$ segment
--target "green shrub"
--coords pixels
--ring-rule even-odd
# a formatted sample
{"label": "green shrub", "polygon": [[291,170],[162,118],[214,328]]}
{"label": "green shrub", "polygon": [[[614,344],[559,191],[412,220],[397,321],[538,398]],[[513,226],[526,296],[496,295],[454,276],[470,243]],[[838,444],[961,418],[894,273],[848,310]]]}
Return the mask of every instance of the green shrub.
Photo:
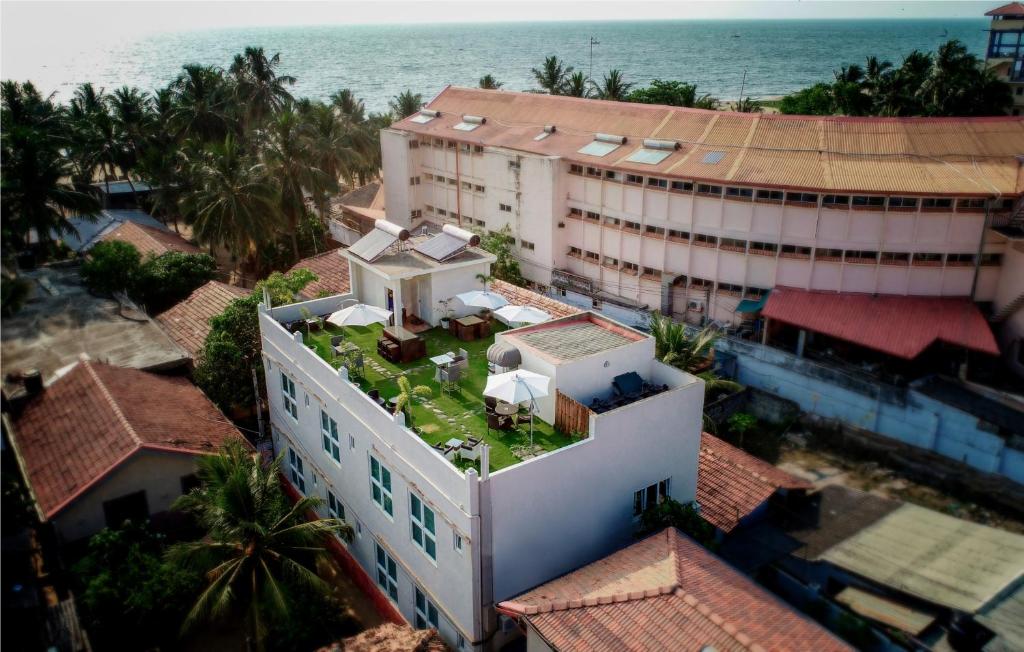
{"label": "green shrub", "polygon": [[92,248],[87,259],[81,269],[81,277],[86,286],[95,293],[106,295],[112,295],[117,292],[132,292],[141,264],[141,257],[138,251],[133,245],[119,241],[105,241],[99,243]]}
{"label": "green shrub", "polygon": [[194,254],[171,251],[145,260],[139,269],[131,294],[135,300],[144,305],[151,314],[156,314],[186,298],[196,289],[214,278],[216,271],[216,263],[210,255],[204,253]]}
{"label": "green shrub", "polygon": [[711,549],[715,548],[715,528],[703,519],[692,504],[684,504],[667,497],[658,504],[645,510],[641,516],[640,524],[635,536],[640,538],[657,532],[667,527],[675,527],[689,536],[705,547]]}

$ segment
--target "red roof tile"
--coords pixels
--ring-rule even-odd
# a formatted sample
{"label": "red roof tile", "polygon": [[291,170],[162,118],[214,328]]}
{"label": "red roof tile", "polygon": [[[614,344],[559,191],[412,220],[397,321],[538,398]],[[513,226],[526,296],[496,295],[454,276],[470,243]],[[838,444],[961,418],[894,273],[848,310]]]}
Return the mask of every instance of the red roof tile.
{"label": "red roof tile", "polygon": [[795,611],[674,528],[669,528],[609,556],[499,605],[504,612],[522,615],[559,652],[594,651],[699,650],[709,645],[722,652],[729,650],[802,650],[818,652],[852,649],[823,629]]}
{"label": "red roof tile", "polygon": [[201,253],[200,249],[177,234],[148,226],[126,221],[116,228],[100,237],[102,241],[110,241],[119,240],[133,245],[143,257],[150,255],[158,256],[169,251],[175,251],[192,254]]}
{"label": "red roof tile", "polygon": [[1015,16],[1024,15],[1024,4],[1017,2],[1013,2],[989,11],[985,13],[985,16]]}
{"label": "red roof tile", "polygon": [[349,265],[347,260],[341,256],[339,248],[329,251],[301,260],[287,271],[292,272],[298,269],[307,269],[317,275],[319,279],[309,285],[299,294],[306,299],[318,298],[322,293],[327,296],[350,293]]}
{"label": "red roof tile", "polygon": [[184,378],[163,376],[92,361],[82,361],[29,402],[15,424],[12,438],[23,464],[23,468],[41,511],[49,519],[137,451],[147,449],[196,454],[213,453],[229,440],[244,440],[239,432],[201,391]]}
{"label": "red roof tile", "polygon": [[703,518],[717,528],[727,533],[734,529],[742,519],[752,513],[763,504],[779,489],[811,489],[811,483],[791,475],[707,433],[702,433],[696,497],[700,505]]}
{"label": "red roof tile", "polygon": [[976,306],[967,297],[876,296],[863,294],[820,292],[778,287],[772,291],[762,312],[764,317],[830,336],[905,359],[914,359],[937,340],[997,356],[999,350],[989,325]]}
{"label": "red roof tile", "polygon": [[194,358],[199,354],[210,331],[209,319],[220,314],[233,299],[249,296],[250,290],[229,285],[218,281],[210,281],[197,289],[185,299],[154,318],[169,336]]}
{"label": "red roof tile", "polygon": [[490,289],[505,298],[513,305],[534,307],[549,313],[554,320],[583,312],[582,310],[552,298],[528,289],[524,288],[499,280],[495,280],[490,283]]}

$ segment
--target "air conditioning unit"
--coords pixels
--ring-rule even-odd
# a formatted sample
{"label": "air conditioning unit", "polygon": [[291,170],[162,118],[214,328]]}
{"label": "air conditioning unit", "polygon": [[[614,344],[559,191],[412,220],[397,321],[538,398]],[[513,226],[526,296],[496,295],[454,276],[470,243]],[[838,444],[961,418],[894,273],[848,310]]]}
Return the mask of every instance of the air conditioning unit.
{"label": "air conditioning unit", "polygon": [[687,310],[699,313],[703,313],[705,309],[705,301],[701,299],[690,299],[687,303]]}

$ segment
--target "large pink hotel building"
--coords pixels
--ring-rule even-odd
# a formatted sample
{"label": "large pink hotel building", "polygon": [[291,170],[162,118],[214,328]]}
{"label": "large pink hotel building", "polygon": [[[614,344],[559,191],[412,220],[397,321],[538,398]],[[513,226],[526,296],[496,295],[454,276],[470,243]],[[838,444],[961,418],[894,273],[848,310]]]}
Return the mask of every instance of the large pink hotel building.
{"label": "large pink hotel building", "polygon": [[1006,325],[1001,338],[1010,358],[1018,358],[1024,322],[1024,237],[1019,199],[1023,189],[1024,119],[1017,117],[972,118],[848,118],[748,114],[591,100],[537,94],[447,87],[421,111],[382,131],[386,210],[389,220],[415,227],[422,219],[496,231],[509,224],[526,277],[562,296],[591,298],[595,307],[628,310],[659,309],[689,321],[741,322],[771,288],[783,286],[807,291],[914,296],[969,296]]}

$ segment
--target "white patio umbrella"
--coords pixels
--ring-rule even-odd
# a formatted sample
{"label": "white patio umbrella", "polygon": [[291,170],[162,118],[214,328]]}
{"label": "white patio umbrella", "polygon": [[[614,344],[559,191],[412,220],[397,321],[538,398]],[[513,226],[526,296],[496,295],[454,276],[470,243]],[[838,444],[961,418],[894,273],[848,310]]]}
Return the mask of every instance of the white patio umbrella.
{"label": "white patio umbrella", "polygon": [[381,323],[386,324],[392,316],[392,312],[381,308],[365,304],[360,303],[335,312],[327,318],[327,322],[339,326],[365,326],[375,323]]}
{"label": "white patio umbrella", "polygon": [[464,305],[490,309],[494,310],[510,303],[502,296],[496,293],[486,290],[474,290],[455,295]]}
{"label": "white patio umbrella", "polygon": [[545,322],[551,319],[551,314],[532,306],[525,306],[507,305],[495,311],[495,315],[500,317],[509,323],[528,323],[532,324]]}
{"label": "white patio umbrella", "polygon": [[514,404],[530,400],[530,428],[531,448],[533,444],[533,417],[535,409],[535,398],[548,396],[549,377],[530,371],[521,369],[489,376],[484,391],[484,395]]}

